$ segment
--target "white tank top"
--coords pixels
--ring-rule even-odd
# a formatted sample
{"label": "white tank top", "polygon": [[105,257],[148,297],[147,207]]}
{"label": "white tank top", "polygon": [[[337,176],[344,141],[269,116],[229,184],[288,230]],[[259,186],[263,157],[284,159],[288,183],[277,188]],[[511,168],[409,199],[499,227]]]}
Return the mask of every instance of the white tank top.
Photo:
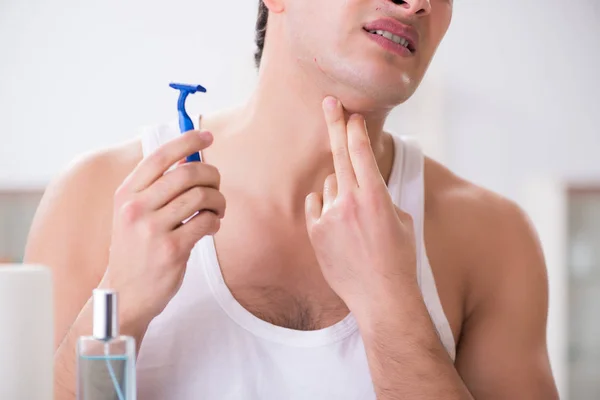
{"label": "white tank top", "polygon": [[[225,284],[218,261],[212,236],[206,236],[197,243],[191,254],[181,288],[162,313],[152,321],[142,342],[137,362],[137,376],[138,398],[145,400],[322,400],[375,400],[375,393],[368,366],[364,347],[356,321],[352,314],[332,326],[314,331],[298,331],[274,325],[258,318],[239,304]],[[395,137],[396,152],[388,187],[394,203],[413,217],[417,242],[417,258],[418,280],[425,303],[442,342],[453,360],[455,356],[455,346],[452,332],[441,305],[434,279],[426,254],[423,238],[424,205],[423,158],[422,152],[411,140]],[[143,129],[142,140],[144,157],[179,135],[177,121],[169,124]]]}

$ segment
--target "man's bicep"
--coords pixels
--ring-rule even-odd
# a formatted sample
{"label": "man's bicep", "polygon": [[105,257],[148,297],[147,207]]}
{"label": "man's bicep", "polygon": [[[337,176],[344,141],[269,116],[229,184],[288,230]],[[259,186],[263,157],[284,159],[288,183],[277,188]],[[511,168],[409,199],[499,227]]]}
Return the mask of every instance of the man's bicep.
{"label": "man's bicep", "polygon": [[456,365],[459,373],[472,394],[477,399],[549,399],[555,398],[554,385],[549,363],[545,338],[545,334],[540,334],[539,319],[531,315],[532,319],[526,320],[526,313],[521,306],[512,316],[500,311],[485,318],[467,322],[458,351]]}
{"label": "man's bicep", "polygon": [[494,258],[498,261],[492,271],[488,285],[464,324],[457,355],[456,367],[475,399],[558,399],[549,363],[546,340],[546,332],[548,305],[548,288],[545,263],[535,234],[523,215],[515,215],[515,224],[497,238],[502,249],[490,249],[490,259]]}

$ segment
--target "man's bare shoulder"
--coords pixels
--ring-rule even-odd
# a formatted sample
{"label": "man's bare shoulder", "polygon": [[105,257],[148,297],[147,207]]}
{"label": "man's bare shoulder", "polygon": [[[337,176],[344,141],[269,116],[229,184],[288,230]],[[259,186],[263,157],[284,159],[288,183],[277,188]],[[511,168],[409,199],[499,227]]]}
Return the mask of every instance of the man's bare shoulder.
{"label": "man's bare shoulder", "polygon": [[512,228],[525,228],[527,218],[522,209],[514,202],[500,195],[466,180],[458,176],[445,167],[433,160],[427,159],[425,163],[426,203],[427,209],[442,221],[451,222],[460,222],[465,232],[470,234],[476,232],[484,236],[504,234]]}
{"label": "man's bare shoulder", "polygon": [[100,150],[84,154],[75,159],[61,175],[49,186],[49,190],[57,190],[66,194],[71,194],[75,189],[79,196],[89,197],[91,201],[98,197],[111,197],[116,189],[138,164],[142,158],[141,143],[136,140]]}
{"label": "man's bare shoulder", "polygon": [[109,148],[82,155],[70,163],[68,167],[48,185],[39,206],[31,228],[26,254],[27,259],[45,258],[46,249],[50,250],[48,244],[53,236],[59,239],[55,232],[64,232],[67,237],[59,238],[73,246],[81,240],[93,241],[89,238],[100,234],[105,241],[111,227],[112,199],[115,191],[128,174],[132,171],[142,158],[141,144],[137,140]]}
{"label": "man's bare shoulder", "polygon": [[545,268],[541,248],[535,231],[526,213],[514,202],[502,196],[459,177],[437,162],[427,158],[425,165],[425,179],[426,217],[438,231],[437,238],[447,242],[443,247],[453,252],[452,256],[461,265],[462,271],[471,288],[481,288],[473,292],[490,293],[489,289],[527,274],[533,274],[541,278],[545,278]]}

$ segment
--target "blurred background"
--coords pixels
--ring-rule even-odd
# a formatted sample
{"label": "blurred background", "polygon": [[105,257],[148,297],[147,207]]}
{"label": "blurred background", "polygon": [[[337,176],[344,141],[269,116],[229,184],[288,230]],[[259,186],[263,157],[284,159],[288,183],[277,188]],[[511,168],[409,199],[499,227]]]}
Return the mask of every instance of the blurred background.
{"label": "blurred background", "polygon": [[[418,136],[427,153],[462,176],[515,200],[528,212],[541,237],[549,269],[551,300],[548,335],[551,360],[562,398],[574,400],[600,399],[600,172],[600,2],[596,0],[522,0],[516,3],[455,0],[454,22],[417,94],[393,113],[386,128],[395,133]],[[197,0],[84,2],[72,0],[0,0],[0,261],[20,261],[29,226],[38,202],[48,182],[82,154],[136,137],[140,126],[176,119],[176,92],[167,86],[172,80],[205,84],[209,93],[189,98],[189,112],[208,113],[243,102],[253,89],[256,77],[252,56],[257,0],[207,1]]]}

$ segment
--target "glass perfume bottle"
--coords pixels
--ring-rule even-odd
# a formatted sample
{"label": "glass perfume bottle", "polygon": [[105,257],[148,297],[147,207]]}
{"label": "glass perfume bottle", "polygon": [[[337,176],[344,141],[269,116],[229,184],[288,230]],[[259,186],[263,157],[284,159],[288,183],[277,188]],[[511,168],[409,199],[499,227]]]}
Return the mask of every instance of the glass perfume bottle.
{"label": "glass perfume bottle", "polygon": [[136,400],[135,353],[136,346],[134,338],[126,336],[119,336],[117,294],[114,290],[94,289],[93,294],[93,336],[80,337],[77,346],[77,369],[78,373],[77,400]]}

